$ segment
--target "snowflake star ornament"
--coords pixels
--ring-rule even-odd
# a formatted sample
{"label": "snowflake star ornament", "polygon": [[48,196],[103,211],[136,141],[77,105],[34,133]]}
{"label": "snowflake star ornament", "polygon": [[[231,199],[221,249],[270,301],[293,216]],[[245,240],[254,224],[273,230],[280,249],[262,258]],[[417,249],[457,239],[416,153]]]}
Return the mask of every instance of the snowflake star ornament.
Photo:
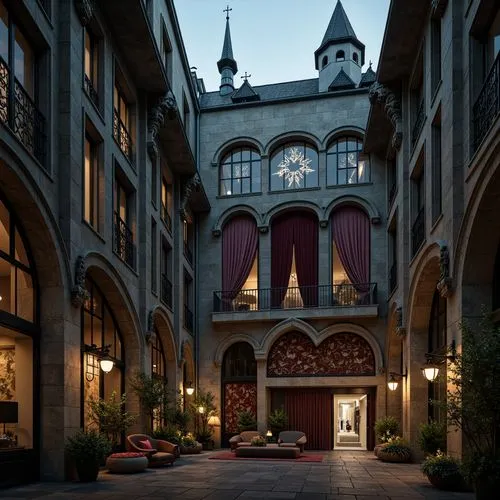
{"label": "snowflake star ornament", "polygon": [[[301,187],[301,182],[304,178],[304,176],[315,171],[309,167],[312,160],[305,157],[303,153],[298,150],[298,148],[292,147],[287,154],[285,153],[284,158],[277,167],[277,172],[272,175],[277,175],[281,178],[285,178],[288,182],[288,188],[292,187],[294,183],[299,187]],[[290,168],[294,166],[297,168]]]}

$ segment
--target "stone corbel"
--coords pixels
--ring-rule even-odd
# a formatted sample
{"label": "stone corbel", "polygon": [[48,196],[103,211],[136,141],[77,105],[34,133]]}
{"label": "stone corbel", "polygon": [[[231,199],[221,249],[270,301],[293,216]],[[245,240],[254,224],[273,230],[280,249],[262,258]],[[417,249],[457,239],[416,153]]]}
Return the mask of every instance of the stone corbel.
{"label": "stone corbel", "polygon": [[402,121],[401,102],[394,92],[384,85],[376,82],[370,87],[369,94],[369,99],[371,104],[379,103],[384,106],[385,113],[392,124],[394,131],[393,130],[392,144],[393,148],[398,151],[400,149],[402,142]]}
{"label": "stone corbel", "polygon": [[75,283],[71,291],[71,301],[73,306],[78,308],[82,306],[84,302],[90,298],[90,295],[86,289],[85,285],[86,269],[85,261],[85,257],[79,256],[76,261],[75,268]]}
{"label": "stone corbel", "polygon": [[380,216],[374,216],[376,217],[371,217],[371,222],[373,225],[377,225],[380,224],[381,220]]}
{"label": "stone corbel", "polygon": [[403,312],[402,307],[398,307],[395,312],[396,323],[395,328],[395,332],[398,337],[405,337],[407,332],[406,333],[406,328],[404,327],[403,316]]}
{"label": "stone corbel", "polygon": [[190,200],[194,192],[200,191],[202,185],[200,176],[196,172],[186,183],[184,187],[184,191],[180,210],[180,214],[182,218],[187,220],[191,218],[189,207]]}
{"label": "stone corbel", "polygon": [[222,233],[220,229],[216,228],[212,229],[212,236],[217,238],[221,236]]}
{"label": "stone corbel", "polygon": [[269,230],[269,227],[266,225],[261,225],[263,226],[258,226],[258,229],[261,234],[267,234]]}
{"label": "stone corbel", "polygon": [[158,146],[156,142],[156,140],[149,140],[147,143],[147,150],[150,157],[153,162],[157,160],[158,156]]}
{"label": "stone corbel", "polygon": [[327,220],[320,220],[319,224],[322,229],[328,228],[329,221]]}
{"label": "stone corbel", "polygon": [[74,2],[75,8],[81,23],[84,27],[89,24],[94,15],[95,5],[94,0],[75,0]]}
{"label": "stone corbel", "polygon": [[453,280],[450,273],[450,262],[449,251],[448,246],[446,242],[439,242],[440,250],[440,275],[439,280],[437,284],[437,288],[442,298],[447,298],[451,296],[453,292]]}
{"label": "stone corbel", "polygon": [[171,91],[168,91],[159,101],[155,107],[151,111],[148,118],[148,142],[155,142],[161,128],[167,119],[170,120],[175,118],[178,109],[175,97]]}

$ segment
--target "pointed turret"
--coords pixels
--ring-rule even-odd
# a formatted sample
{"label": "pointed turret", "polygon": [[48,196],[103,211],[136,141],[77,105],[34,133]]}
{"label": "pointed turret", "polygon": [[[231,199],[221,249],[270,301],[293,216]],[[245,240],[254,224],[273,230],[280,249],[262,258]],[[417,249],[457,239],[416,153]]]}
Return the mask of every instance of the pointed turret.
{"label": "pointed turret", "polygon": [[226,95],[232,93],[234,90],[234,76],[238,71],[237,63],[233,56],[232,45],[229,22],[229,11],[233,9],[226,8],[225,12],[227,13],[226,18],[226,25],[224,43],[221,58],[217,64],[221,76],[220,95]]}
{"label": "pointed turret", "polygon": [[319,91],[328,91],[331,84],[335,79],[343,68],[345,74],[357,85],[361,82],[361,68],[364,64],[365,56],[365,46],[357,37],[344,9],[340,0],[338,0],[324,36],[321,45],[315,52],[315,61],[316,67],[319,71]]}

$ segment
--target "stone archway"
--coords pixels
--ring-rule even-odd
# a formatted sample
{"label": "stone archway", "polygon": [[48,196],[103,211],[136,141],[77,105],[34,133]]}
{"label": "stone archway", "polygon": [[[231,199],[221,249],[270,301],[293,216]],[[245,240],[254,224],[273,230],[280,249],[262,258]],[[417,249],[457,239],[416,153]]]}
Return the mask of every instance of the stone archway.
{"label": "stone archway", "polygon": [[428,421],[428,406],[422,402],[428,401],[428,383],[421,373],[421,369],[425,361],[425,354],[428,350],[428,331],[433,298],[440,275],[440,247],[436,243],[426,249],[417,263],[410,286],[408,305],[408,329],[404,354],[405,361],[402,369],[407,369],[408,375],[403,390],[403,434],[411,443],[416,444],[419,425]]}
{"label": "stone archway", "polygon": [[170,390],[175,391],[178,389],[177,376],[177,370],[178,366],[176,353],[177,351],[176,345],[173,333],[173,328],[167,313],[162,306],[157,306],[153,311],[153,324],[156,328],[157,333],[160,339],[163,350],[165,356],[166,366],[167,385]]}

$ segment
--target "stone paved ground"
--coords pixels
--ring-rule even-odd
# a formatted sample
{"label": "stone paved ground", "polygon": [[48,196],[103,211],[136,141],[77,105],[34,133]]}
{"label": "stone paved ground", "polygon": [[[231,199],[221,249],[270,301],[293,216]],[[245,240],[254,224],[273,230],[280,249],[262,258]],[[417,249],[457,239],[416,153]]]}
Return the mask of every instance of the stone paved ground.
{"label": "stone paved ground", "polygon": [[350,452],[330,452],[321,463],[299,463],[268,461],[230,461],[208,460],[210,453],[182,458],[173,466],[132,475],[113,475],[103,472],[96,483],[87,484],[71,483],[42,483],[1,491],[0,497],[5,500],[34,499],[120,499],[131,500],[148,499],[231,500],[235,499],[250,500],[275,499],[320,500],[408,500],[427,499],[438,500],[473,499],[473,493],[449,493],[434,489],[422,475],[417,464],[387,464],[376,460],[372,453]]}

